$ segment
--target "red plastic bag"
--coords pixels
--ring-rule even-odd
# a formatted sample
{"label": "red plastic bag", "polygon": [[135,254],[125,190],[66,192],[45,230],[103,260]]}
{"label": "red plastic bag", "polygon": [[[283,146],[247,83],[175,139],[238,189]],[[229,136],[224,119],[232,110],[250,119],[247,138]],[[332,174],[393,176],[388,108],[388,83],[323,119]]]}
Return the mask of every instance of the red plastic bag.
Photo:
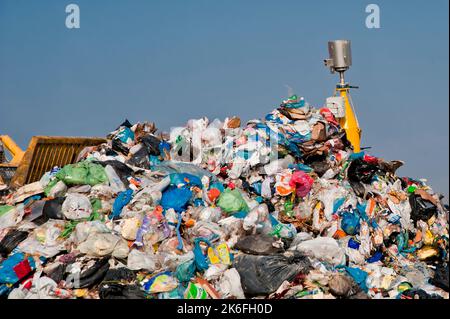
{"label": "red plastic bag", "polygon": [[297,171],[292,174],[291,181],[290,179],[289,184],[291,187],[295,187],[296,191],[296,195],[300,197],[304,197],[310,192],[313,182],[314,184],[314,179],[309,176],[309,175],[302,171]]}

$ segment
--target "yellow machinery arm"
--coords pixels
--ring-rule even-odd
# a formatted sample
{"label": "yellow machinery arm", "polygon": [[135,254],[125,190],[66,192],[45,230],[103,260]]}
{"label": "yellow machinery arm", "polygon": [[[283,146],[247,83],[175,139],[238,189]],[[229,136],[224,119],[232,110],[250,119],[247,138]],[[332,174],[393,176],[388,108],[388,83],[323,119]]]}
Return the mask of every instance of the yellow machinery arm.
{"label": "yellow machinery arm", "polygon": [[0,135],[0,140],[5,148],[10,152],[13,157],[9,163],[12,165],[18,165],[21,161],[25,153],[8,135]]}
{"label": "yellow machinery arm", "polygon": [[360,148],[361,130],[355,113],[353,109],[353,106],[351,102],[351,98],[349,92],[349,86],[345,87],[337,87],[336,90],[339,95],[344,98],[345,110],[345,117],[340,119],[340,123],[341,127],[346,131],[347,138],[352,145],[355,153],[360,152]]}

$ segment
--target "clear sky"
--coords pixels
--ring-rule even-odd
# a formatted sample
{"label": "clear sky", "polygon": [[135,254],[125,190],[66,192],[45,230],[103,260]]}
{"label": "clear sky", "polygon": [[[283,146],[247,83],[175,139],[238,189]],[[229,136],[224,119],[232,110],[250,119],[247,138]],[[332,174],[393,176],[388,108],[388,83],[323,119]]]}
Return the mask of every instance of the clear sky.
{"label": "clear sky", "polygon": [[[326,97],[332,95],[337,76],[329,73],[321,61],[327,57],[327,40],[352,39],[353,66],[347,73],[348,82],[361,87],[352,94],[363,133],[362,146],[371,146],[371,154],[388,159],[402,159],[407,164],[399,170],[399,174],[419,178],[427,178],[435,190],[449,195],[449,29],[448,0],[418,1],[394,1],[368,0],[364,1],[212,0],[147,0],[69,0],[0,0],[0,133],[10,134],[24,149],[32,135],[105,136],[126,118],[133,122],[147,120],[154,121],[160,129],[169,130],[171,126],[183,125],[190,118],[238,115],[244,120],[262,117],[278,105],[287,94],[287,84],[315,106],[322,106]],[[367,29],[365,6],[371,3],[377,3],[381,10],[381,29]],[[65,7],[71,3],[79,4],[81,14],[81,29],[67,29]]]}

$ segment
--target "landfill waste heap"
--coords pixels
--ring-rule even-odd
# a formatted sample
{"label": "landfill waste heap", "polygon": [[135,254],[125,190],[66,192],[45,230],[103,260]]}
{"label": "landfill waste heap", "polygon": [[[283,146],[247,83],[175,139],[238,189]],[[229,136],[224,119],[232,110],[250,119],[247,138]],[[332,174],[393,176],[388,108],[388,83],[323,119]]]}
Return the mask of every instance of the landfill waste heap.
{"label": "landfill waste heap", "polygon": [[121,299],[130,298],[153,299],[265,298],[310,299],[334,298],[367,299],[449,299],[449,283],[448,252],[449,248],[448,207],[441,202],[442,198],[421,180],[397,176],[396,171],[404,162],[386,160],[361,152],[355,154],[334,112],[328,108],[313,109],[305,100],[294,95],[285,100],[263,120],[252,120],[242,127],[238,116],[210,122],[207,118],[188,121],[187,126],[159,134],[154,124],[146,122],[133,125],[127,120],[107,136],[107,143],[84,149],[74,164],[53,168],[38,181],[19,188],[4,190],[0,202],[0,297],[12,299],[49,298]]}

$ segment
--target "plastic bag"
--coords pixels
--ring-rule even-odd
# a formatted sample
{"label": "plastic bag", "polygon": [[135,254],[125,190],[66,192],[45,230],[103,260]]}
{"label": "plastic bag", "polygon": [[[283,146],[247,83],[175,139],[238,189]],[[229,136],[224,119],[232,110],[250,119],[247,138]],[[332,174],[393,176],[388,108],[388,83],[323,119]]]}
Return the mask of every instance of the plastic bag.
{"label": "plastic bag", "polygon": [[121,224],[121,228],[120,233],[124,239],[133,241],[136,240],[137,233],[139,229],[142,224],[142,221],[140,217],[133,217],[126,219],[122,220]]}
{"label": "plastic bag", "polygon": [[271,255],[283,252],[283,249],[279,247],[274,246],[275,239],[271,236],[260,234],[262,235],[253,235],[247,236],[241,239],[236,243],[234,247],[245,253],[249,254],[260,255]]}
{"label": "plastic bag", "polygon": [[292,156],[288,155],[282,159],[274,160],[272,161],[268,164],[264,166],[264,169],[265,173],[269,176],[274,175],[284,169],[288,168],[289,165],[294,164],[295,160]]}
{"label": "plastic bag", "polygon": [[246,294],[253,295],[264,295],[274,292],[285,281],[291,281],[300,273],[307,273],[311,267],[309,260],[302,254],[295,252],[285,252],[287,253],[267,256],[258,256],[243,254],[236,257],[233,266],[239,273],[243,290]]}
{"label": "plastic bag", "polygon": [[171,208],[178,212],[184,211],[186,207],[192,196],[192,191],[189,189],[184,187],[180,188],[176,187],[170,187],[162,193],[162,196],[160,204],[166,210]]}
{"label": "plastic bag", "polygon": [[345,253],[336,240],[332,238],[328,237],[318,237],[313,239],[303,241],[296,245],[289,248],[290,251],[298,251],[308,255],[312,257],[322,261],[327,262],[333,265],[338,265],[345,264]]}
{"label": "plastic bag", "polygon": [[367,162],[362,159],[363,158],[359,158],[352,161],[349,166],[347,174],[350,181],[357,182],[361,182],[366,184],[370,184],[373,178],[378,171],[379,170],[377,166],[373,164]]}
{"label": "plastic bag", "polygon": [[0,206],[0,229],[2,229],[16,226],[23,218],[25,212],[24,211],[24,206],[25,205],[21,204],[15,207],[13,206],[3,205],[5,206]]}
{"label": "plastic bag", "polygon": [[433,277],[430,281],[432,284],[448,292],[449,292],[449,266],[444,264],[442,264],[437,266]]}
{"label": "plastic bag", "polygon": [[120,178],[111,165],[106,165],[105,170],[105,172],[107,176],[112,190],[116,193],[122,192],[126,190],[126,189],[123,183]]}
{"label": "plastic bag", "polygon": [[8,232],[5,237],[4,236],[0,242],[0,255],[4,257],[6,257],[17,245],[28,237],[28,232],[24,231],[21,231],[13,229]]}
{"label": "plastic bag", "polygon": [[330,291],[334,296],[343,297],[347,297],[351,295],[355,292],[353,287],[355,283],[354,282],[351,278],[344,274],[340,273],[335,273],[328,282],[328,284]]}
{"label": "plastic bag", "polygon": [[155,271],[156,268],[155,257],[153,254],[149,254],[148,252],[142,252],[136,249],[134,249],[128,254],[127,263],[127,267],[132,270],[138,270],[143,269],[147,270],[151,272]]}
{"label": "plastic bag", "polygon": [[365,293],[366,291],[367,293],[368,289],[366,282],[368,277],[368,273],[364,271],[359,268],[353,267],[344,267],[346,271],[353,279]]}
{"label": "plastic bag", "polygon": [[82,253],[90,256],[97,257],[101,257],[109,255],[119,258],[126,258],[129,252],[129,249],[126,241],[117,236],[113,234],[107,233],[90,233],[85,242],[83,242],[78,246],[78,250]]}
{"label": "plastic bag", "polygon": [[418,220],[428,221],[432,216],[437,215],[437,207],[432,203],[429,201],[424,199],[420,196],[419,195],[411,194],[409,198],[409,202],[411,206],[412,211],[411,214],[411,218],[414,222],[415,226],[416,225]]}
{"label": "plastic bag", "polygon": [[206,290],[198,284],[190,282],[184,293],[184,298],[187,299],[206,299],[208,298],[208,294]]}
{"label": "plastic bag", "polygon": [[125,206],[131,201],[133,192],[131,189],[127,189],[126,191],[119,193],[117,197],[114,202],[112,212],[111,211],[110,219],[115,219],[119,218],[123,208]]}
{"label": "plastic bag", "polygon": [[194,251],[193,249],[194,255],[194,260],[196,267],[199,271],[203,271],[209,268],[209,261],[206,255],[202,253],[202,247],[201,249],[200,243],[204,243],[209,247],[211,246],[210,242],[207,239],[203,238],[196,238],[194,241]]}
{"label": "plastic bag", "polygon": [[236,189],[230,190],[232,189],[227,188],[221,194],[218,199],[217,206],[227,213],[233,213],[242,211],[247,212],[249,211],[249,207],[243,198],[240,192]]}
{"label": "plastic bag", "polygon": [[73,284],[73,288],[88,288],[93,286],[97,284],[102,281],[108,271],[110,266],[108,261],[110,257],[106,257],[95,261],[94,265],[83,271],[79,275],[79,282],[73,282],[69,281],[69,286],[70,288]]}
{"label": "plastic bag", "polygon": [[186,282],[190,281],[191,278],[195,276],[196,268],[195,262],[193,260],[189,260],[189,261],[182,263],[177,267],[176,272],[176,278],[181,282]]}
{"label": "plastic bag", "polygon": [[44,190],[47,197],[63,197],[66,193],[68,189],[64,182],[59,180],[55,179],[55,183],[49,183],[49,185]]}
{"label": "plastic bag", "polygon": [[62,212],[67,219],[75,220],[79,219],[88,218],[92,212],[92,206],[88,197],[84,195],[75,193],[69,193],[63,203],[61,208]]}
{"label": "plastic bag", "polygon": [[202,187],[202,183],[201,178],[195,175],[186,173],[171,173],[173,174],[169,174],[170,181],[172,185],[174,185],[178,187],[182,186],[186,186],[188,187],[195,186]]}
{"label": "plastic bag", "polygon": [[88,161],[84,161],[74,164],[69,164],[65,166],[60,170],[56,173],[55,177],[63,182],[67,185],[89,185],[93,186],[99,184],[107,182],[108,180],[105,170],[101,165],[97,164]]}
{"label": "plastic bag", "polygon": [[291,180],[290,178],[289,184],[291,187],[295,187],[296,191],[296,195],[299,197],[304,197],[310,192],[312,185],[314,181],[310,176],[302,171],[297,171],[292,174]]}
{"label": "plastic bag", "polygon": [[104,285],[99,288],[99,295],[100,299],[145,299],[145,295],[140,286],[136,285],[125,285],[117,283],[109,283],[106,285]]}
{"label": "plastic bag", "polygon": [[353,212],[344,212],[342,216],[341,225],[342,230],[349,235],[354,235],[358,233],[359,233],[360,227],[360,219],[357,213]]}
{"label": "plastic bag", "polygon": [[16,253],[3,260],[0,264],[0,284],[14,284],[26,276],[33,271],[36,267],[35,262],[32,256],[27,256],[23,253]]}
{"label": "plastic bag", "polygon": [[241,285],[241,280],[240,276],[238,272],[234,267],[225,271],[221,277],[218,284],[222,298],[229,298],[246,299]]}

